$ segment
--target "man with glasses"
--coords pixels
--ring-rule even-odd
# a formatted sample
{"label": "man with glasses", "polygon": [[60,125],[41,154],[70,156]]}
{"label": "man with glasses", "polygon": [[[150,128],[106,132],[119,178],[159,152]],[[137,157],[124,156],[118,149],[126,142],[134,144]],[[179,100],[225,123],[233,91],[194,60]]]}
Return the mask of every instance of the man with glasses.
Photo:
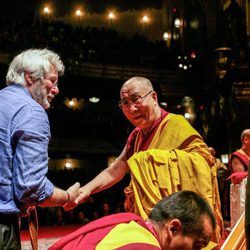
{"label": "man with glasses", "polygon": [[80,189],[81,195],[76,199],[76,203],[80,203],[87,199],[90,195],[110,187],[122,179],[128,171],[131,176],[131,183],[125,190],[126,197],[125,206],[126,210],[137,214],[146,219],[155,204],[164,197],[181,190],[190,190],[199,194],[210,204],[214,211],[217,219],[218,228],[216,238],[218,243],[222,227],[222,219],[220,211],[220,203],[216,175],[216,170],[214,166],[214,159],[199,133],[195,130],[183,116],[169,113],[159,107],[156,91],[155,92],[151,83],[148,79],[141,77],[133,77],[124,83],[120,92],[121,101],[119,102],[119,106],[126,117],[136,128],[131,133],[123,150],[114,163],[109,167],[104,170],[91,181]]}
{"label": "man with glasses", "polygon": [[[26,216],[30,213],[36,218],[34,214],[35,210],[33,209],[35,205],[44,206],[63,206],[75,200],[79,193],[80,184],[76,183],[66,191],[56,187],[50,182],[46,176],[48,168],[48,145],[50,138],[50,127],[48,117],[45,110],[49,108],[53,99],[59,92],[57,84],[59,76],[63,75],[64,71],[64,66],[59,56],[55,53],[46,49],[30,49],[22,52],[14,58],[9,67],[6,78],[7,87],[0,90],[0,189],[0,250],[7,249],[21,249],[18,218],[21,214]],[[37,242],[32,240],[32,245],[33,249],[37,249]],[[30,238],[35,239],[36,234],[33,230]]]}

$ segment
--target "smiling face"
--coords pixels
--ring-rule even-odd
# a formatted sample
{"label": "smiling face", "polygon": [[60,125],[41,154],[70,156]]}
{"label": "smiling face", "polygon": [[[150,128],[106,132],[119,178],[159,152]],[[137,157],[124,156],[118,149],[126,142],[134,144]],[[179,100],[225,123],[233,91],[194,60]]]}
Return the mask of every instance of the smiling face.
{"label": "smiling face", "polygon": [[28,84],[28,89],[31,94],[33,99],[41,105],[44,109],[48,109],[49,108],[51,104],[50,104],[53,99],[59,92],[58,85],[57,87],[58,77],[58,73],[55,67],[51,67],[51,71],[42,78],[41,78],[37,80],[32,79],[31,75],[28,72],[26,77]]}
{"label": "smiling face", "polygon": [[155,121],[155,120],[159,118],[161,113],[160,108],[157,101],[157,94],[153,91],[152,86],[144,82],[139,81],[135,79],[134,80],[130,80],[125,83],[122,88],[120,92],[121,101],[127,104],[126,107],[123,107],[122,110],[124,114],[127,118],[133,125],[142,129],[144,133],[148,133],[147,132]]}

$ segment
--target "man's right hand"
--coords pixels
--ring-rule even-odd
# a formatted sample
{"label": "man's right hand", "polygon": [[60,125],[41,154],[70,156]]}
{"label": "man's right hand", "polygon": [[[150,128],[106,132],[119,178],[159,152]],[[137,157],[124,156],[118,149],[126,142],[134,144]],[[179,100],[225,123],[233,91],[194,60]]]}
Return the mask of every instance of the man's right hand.
{"label": "man's right hand", "polygon": [[70,198],[68,202],[66,202],[63,206],[64,210],[67,211],[71,210],[77,206],[79,204],[75,203],[75,199],[80,195],[80,184],[81,183],[77,182],[69,188],[67,189],[67,193],[68,193]]}
{"label": "man's right hand", "polygon": [[80,204],[87,200],[89,198],[90,194],[90,193],[85,187],[81,187],[79,190],[80,194],[79,195],[75,200],[76,205],[77,204]]}

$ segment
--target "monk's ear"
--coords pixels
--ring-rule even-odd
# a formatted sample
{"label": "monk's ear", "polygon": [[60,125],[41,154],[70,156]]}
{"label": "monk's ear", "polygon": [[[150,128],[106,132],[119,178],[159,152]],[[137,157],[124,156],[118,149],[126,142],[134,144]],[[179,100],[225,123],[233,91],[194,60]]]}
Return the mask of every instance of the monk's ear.
{"label": "monk's ear", "polygon": [[35,81],[34,82],[34,78],[31,76],[30,72],[26,71],[24,73],[24,77],[28,86],[29,86],[33,85]]}
{"label": "monk's ear", "polygon": [[153,99],[157,101],[158,99],[158,98],[157,94],[154,90],[152,94]]}
{"label": "monk's ear", "polygon": [[182,232],[182,222],[181,224],[180,220],[176,219],[172,219],[174,220],[171,220],[168,226],[168,235],[169,235],[171,239],[178,234]]}

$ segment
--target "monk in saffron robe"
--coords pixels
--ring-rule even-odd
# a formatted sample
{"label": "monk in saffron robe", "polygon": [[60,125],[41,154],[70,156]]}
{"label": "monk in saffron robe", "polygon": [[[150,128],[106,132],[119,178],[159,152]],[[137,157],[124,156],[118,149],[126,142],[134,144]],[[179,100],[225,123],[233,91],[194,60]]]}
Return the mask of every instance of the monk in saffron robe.
{"label": "monk in saffron robe", "polygon": [[76,200],[76,204],[84,201],[92,194],[110,187],[121,180],[127,172],[130,172],[131,180],[130,185],[125,190],[126,197],[125,206],[126,210],[147,218],[154,205],[164,197],[181,190],[190,190],[195,192],[202,196],[210,205],[215,213],[217,224],[217,228],[216,235],[214,240],[218,243],[223,229],[223,222],[220,209],[220,201],[216,176],[216,169],[214,165],[214,159],[199,133],[195,130],[183,116],[169,113],[160,108],[156,94],[150,81],[143,77],[133,77],[124,83],[120,92],[121,101],[119,102],[119,106],[128,120],[136,127],[129,137],[127,142],[122,152],[112,164],[80,189],[81,194]]}
{"label": "monk in saffron robe", "polygon": [[250,129],[244,129],[241,135],[241,140],[242,144],[241,148],[232,153],[229,163],[231,174],[231,175],[227,178],[232,180],[230,181],[235,184],[239,184],[248,174],[248,169],[250,158]]}
{"label": "monk in saffron robe", "polygon": [[241,135],[241,140],[242,144],[241,148],[232,153],[230,160],[230,166],[232,173],[239,172],[244,172],[248,170],[249,163],[250,159],[250,129],[244,129]]}
{"label": "monk in saffron robe", "polygon": [[194,192],[188,191],[181,191],[164,198],[155,205],[150,214],[148,219],[145,220],[138,216],[132,213],[119,213],[103,217],[84,226],[72,233],[61,239],[50,247],[49,250],[114,250],[132,250],[174,250],[179,249],[183,250],[192,249],[204,249],[207,245],[211,250],[214,244],[209,241],[216,227],[216,221],[211,208],[208,203]]}

